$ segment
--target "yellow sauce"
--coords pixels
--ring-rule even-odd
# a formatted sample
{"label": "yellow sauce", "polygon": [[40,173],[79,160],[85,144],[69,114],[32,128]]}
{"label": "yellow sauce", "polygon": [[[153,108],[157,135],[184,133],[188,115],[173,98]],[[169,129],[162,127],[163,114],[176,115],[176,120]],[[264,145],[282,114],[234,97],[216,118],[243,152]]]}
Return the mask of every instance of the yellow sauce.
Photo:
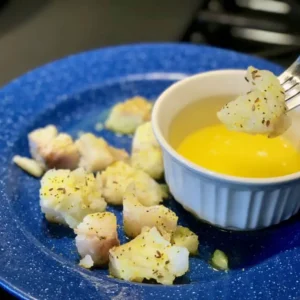
{"label": "yellow sauce", "polygon": [[243,133],[230,131],[223,125],[211,125],[195,131],[186,136],[179,144],[176,148],[179,154],[196,164],[210,170],[229,175],[244,177],[264,178],[281,176],[300,171],[300,152],[296,150],[292,144],[280,137],[270,139],[265,136],[259,135],[251,135]]}

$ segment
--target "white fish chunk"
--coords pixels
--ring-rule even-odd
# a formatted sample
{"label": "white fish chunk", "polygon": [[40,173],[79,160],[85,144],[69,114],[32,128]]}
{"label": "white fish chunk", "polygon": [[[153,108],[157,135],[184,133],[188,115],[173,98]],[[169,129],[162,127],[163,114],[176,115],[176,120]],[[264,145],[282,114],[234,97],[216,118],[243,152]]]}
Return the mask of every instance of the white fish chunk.
{"label": "white fish chunk", "polygon": [[163,155],[160,146],[157,141],[153,132],[151,122],[146,122],[137,128],[133,139],[132,146],[131,164],[134,168],[139,169],[145,172],[155,179],[160,179],[163,175],[164,170],[163,159]]}
{"label": "white fish chunk", "polygon": [[106,128],[119,133],[125,134],[129,134],[133,133],[139,125],[145,122],[150,120],[152,108],[153,104],[146,99],[142,97],[137,96],[127,100],[124,102],[117,103],[112,109],[108,118],[105,123]]}
{"label": "white fish chunk", "polygon": [[197,235],[188,228],[182,226],[178,226],[172,235],[171,242],[174,245],[181,246],[187,248],[192,255],[196,255],[198,252],[199,243],[199,239]]}
{"label": "white fish chunk", "polygon": [[140,234],[142,232],[142,228],[146,226],[149,227],[156,227],[164,238],[169,241],[170,241],[172,235],[177,228],[177,224],[178,218],[174,212],[162,205],[146,206],[142,205],[139,200],[138,197],[139,194],[137,189],[133,183],[127,189],[124,196],[123,201],[123,221],[125,234],[130,237],[133,238]]}
{"label": "white fish chunk", "polygon": [[85,257],[80,260],[79,265],[84,268],[89,269],[93,267],[94,265],[94,261],[93,261],[91,256],[90,255],[86,255]]}
{"label": "white fish chunk", "polygon": [[112,247],[120,245],[117,232],[117,221],[116,217],[113,213],[107,212],[102,212],[98,213],[95,213],[85,216],[83,220],[75,229],[76,236],[75,240],[77,249],[81,257],[83,258],[87,256],[90,256],[95,266],[99,266],[107,264],[109,259],[109,251]]}
{"label": "white fish chunk", "polygon": [[45,126],[47,127],[37,129],[30,133],[28,136],[30,151],[33,158],[39,162],[48,169],[56,168],[57,169],[76,169],[78,166],[80,156],[77,148],[71,136],[63,133],[59,134],[55,126],[51,125]]}
{"label": "white fish chunk", "polygon": [[163,201],[163,198],[167,197],[166,193],[162,187],[153,179],[146,173],[140,170],[134,168],[122,161],[119,161],[114,163],[101,173],[101,176],[103,188],[103,195],[107,203],[115,205],[121,205],[123,202],[123,197],[125,192],[127,188],[130,184],[135,183],[138,193],[139,200],[142,204],[147,206],[156,205]]}
{"label": "white fish chunk", "polygon": [[115,247],[110,250],[109,263],[109,273],[114,277],[129,281],[141,282],[145,279],[153,279],[162,284],[171,285],[177,276],[178,277],[183,275],[189,270],[189,252],[185,247],[173,246],[163,238],[157,229],[154,227],[152,228],[145,228],[141,234],[129,242],[118,247]]}
{"label": "white fish chunk", "polygon": [[58,133],[58,132],[57,128],[53,125],[49,125],[43,128],[39,128],[33,131],[28,134],[28,139],[30,151],[32,158],[42,163],[44,163],[44,159],[41,153],[44,148],[48,146],[50,142],[51,142],[57,137]]}
{"label": "white fish chunk", "polygon": [[92,173],[87,173],[84,169],[80,168],[73,171],[67,170],[50,170],[45,173],[41,180],[40,197],[40,203],[41,209],[48,221],[65,224],[74,229],[83,219],[87,214],[101,212],[105,211],[107,205],[102,195],[101,188],[102,190],[101,180],[100,176],[95,177]]}
{"label": "white fish chunk", "polygon": [[279,135],[286,131],[291,124],[290,119],[287,114],[287,108],[285,102],[285,97],[283,89],[275,75],[268,71],[262,71],[249,67],[246,78],[246,80],[250,82],[251,87],[251,91],[246,94],[241,96],[225,105],[217,114],[218,117],[222,123],[224,123],[229,130],[244,132],[251,134],[264,134],[271,137]]}
{"label": "white fish chunk", "polygon": [[89,172],[95,172],[103,170],[111,164],[119,160],[125,160],[129,157],[128,153],[124,150],[115,148],[109,145],[104,139],[100,137],[96,137],[96,136],[90,133],[85,133],[75,142],[81,156],[79,166],[85,168]]}

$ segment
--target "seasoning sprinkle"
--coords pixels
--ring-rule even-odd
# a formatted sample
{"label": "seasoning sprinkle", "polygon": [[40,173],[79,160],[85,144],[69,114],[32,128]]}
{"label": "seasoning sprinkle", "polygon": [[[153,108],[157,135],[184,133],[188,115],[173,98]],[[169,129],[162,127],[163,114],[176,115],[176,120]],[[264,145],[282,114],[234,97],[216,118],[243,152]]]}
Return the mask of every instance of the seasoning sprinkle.
{"label": "seasoning sprinkle", "polygon": [[162,253],[161,252],[157,250],[155,256],[157,258],[161,258],[162,257]]}
{"label": "seasoning sprinkle", "polygon": [[56,190],[61,191],[64,193],[66,193],[66,189],[64,188],[59,188]]}

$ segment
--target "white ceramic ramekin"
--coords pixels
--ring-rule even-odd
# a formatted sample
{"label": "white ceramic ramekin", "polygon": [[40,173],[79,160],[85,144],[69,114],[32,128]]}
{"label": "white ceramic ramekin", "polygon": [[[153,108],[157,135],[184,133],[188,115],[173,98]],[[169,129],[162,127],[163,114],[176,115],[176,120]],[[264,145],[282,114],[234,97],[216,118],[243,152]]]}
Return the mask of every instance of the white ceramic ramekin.
{"label": "white ceramic ramekin", "polygon": [[[223,175],[195,165],[177,153],[168,142],[168,133],[171,122],[178,112],[191,103],[211,96],[239,94],[248,91],[244,78],[246,70],[222,70],[204,73],[189,77],[174,84],[162,93],[154,105],[152,120],[154,132],[163,150],[165,177],[171,192],[176,200],[186,209],[202,220],[223,228],[238,230],[252,230],[267,227],[287,219],[296,213],[300,207],[300,172],[286,176],[262,179],[256,178],[245,178]],[[294,132],[298,132],[293,124]],[[293,132],[293,127],[289,132]]]}

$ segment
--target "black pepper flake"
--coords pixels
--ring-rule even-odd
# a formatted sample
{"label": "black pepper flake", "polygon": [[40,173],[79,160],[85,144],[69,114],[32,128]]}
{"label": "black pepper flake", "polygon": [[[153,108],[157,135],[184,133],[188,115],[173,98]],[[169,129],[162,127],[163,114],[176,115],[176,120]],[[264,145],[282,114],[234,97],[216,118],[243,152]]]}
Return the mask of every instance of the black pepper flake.
{"label": "black pepper flake", "polygon": [[255,111],[255,105],[252,105],[252,111]]}
{"label": "black pepper flake", "polygon": [[162,257],[162,253],[161,252],[157,250],[155,256],[157,258],[161,258]]}
{"label": "black pepper flake", "polygon": [[266,125],[268,128],[270,124],[270,120],[267,120]]}
{"label": "black pepper flake", "polygon": [[56,190],[61,191],[64,193],[66,193],[66,192],[65,188],[59,188]]}
{"label": "black pepper flake", "polygon": [[52,191],[53,189],[54,188],[50,188],[49,191]]}
{"label": "black pepper flake", "polygon": [[248,78],[246,77],[244,77],[247,82],[249,82]]}
{"label": "black pepper flake", "polygon": [[253,102],[255,103],[259,102],[259,98],[255,98],[257,99]]}
{"label": "black pepper flake", "polygon": [[170,261],[168,259],[165,263],[166,265],[170,263]]}

